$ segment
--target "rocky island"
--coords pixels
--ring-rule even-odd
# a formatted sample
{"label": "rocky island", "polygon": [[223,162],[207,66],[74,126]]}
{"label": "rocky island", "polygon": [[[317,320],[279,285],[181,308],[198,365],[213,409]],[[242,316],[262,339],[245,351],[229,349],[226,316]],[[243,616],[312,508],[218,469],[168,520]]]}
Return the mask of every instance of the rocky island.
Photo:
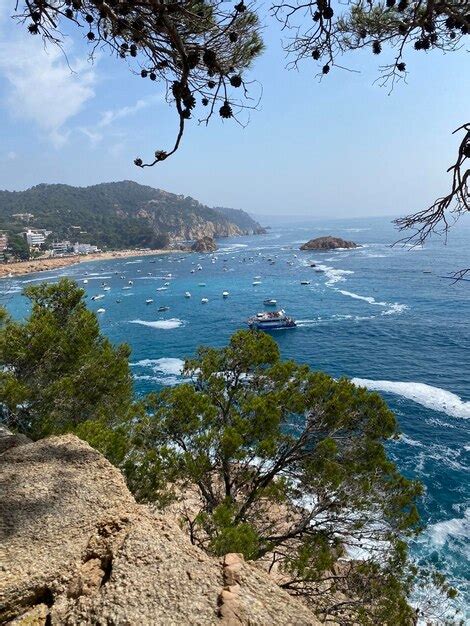
{"label": "rocky island", "polygon": [[215,252],[217,249],[217,245],[213,238],[209,236],[205,236],[199,239],[198,239],[193,243],[191,247],[191,251],[200,253]]}
{"label": "rocky island", "polygon": [[360,247],[354,242],[345,240],[341,238],[329,235],[329,236],[320,237],[310,240],[301,246],[299,250],[314,250],[327,251],[335,249],[347,249]]}

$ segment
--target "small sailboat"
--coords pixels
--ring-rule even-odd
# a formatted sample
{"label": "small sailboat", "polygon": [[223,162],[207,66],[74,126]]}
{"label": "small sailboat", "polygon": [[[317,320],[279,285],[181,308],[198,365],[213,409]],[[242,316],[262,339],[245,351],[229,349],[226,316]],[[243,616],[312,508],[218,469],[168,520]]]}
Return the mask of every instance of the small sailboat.
{"label": "small sailboat", "polygon": [[208,303],[209,301],[209,299],[205,297],[201,299],[201,303],[204,304]]}
{"label": "small sailboat", "polygon": [[187,298],[191,298],[191,293],[188,291],[186,291],[184,295],[186,299]]}
{"label": "small sailboat", "polygon": [[154,301],[153,299],[149,298],[150,299],[146,299],[146,304],[148,305],[153,303]]}
{"label": "small sailboat", "polygon": [[222,295],[224,299],[225,299],[229,297],[229,293],[228,291],[224,291],[223,293],[222,291]]}

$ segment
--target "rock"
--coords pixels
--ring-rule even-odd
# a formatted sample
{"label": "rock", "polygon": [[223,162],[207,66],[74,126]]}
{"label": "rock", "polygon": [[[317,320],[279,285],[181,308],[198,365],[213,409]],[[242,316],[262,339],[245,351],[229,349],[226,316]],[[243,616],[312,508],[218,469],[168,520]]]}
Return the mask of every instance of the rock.
{"label": "rock", "polygon": [[137,504],[127,488],[121,473],[96,451],[73,435],[63,435],[8,449],[0,457],[2,503],[0,551],[2,558],[0,581],[0,623],[10,620],[16,625],[90,626],[99,624],[165,626],[188,624],[205,626],[247,624],[282,626],[294,623],[298,626],[319,624],[311,610],[278,587],[269,575],[237,555],[226,555],[223,564],[192,545],[174,515],[151,511],[149,507]]}
{"label": "rock", "polygon": [[195,241],[191,247],[191,251],[202,253],[209,252],[213,252],[217,250],[217,246],[213,238],[208,236],[205,236]]}
{"label": "rock", "polygon": [[354,242],[345,240],[341,238],[335,237],[331,236],[320,237],[310,240],[301,246],[299,250],[322,250],[326,251],[334,249],[343,248],[349,249],[350,248],[355,248],[360,247]]}

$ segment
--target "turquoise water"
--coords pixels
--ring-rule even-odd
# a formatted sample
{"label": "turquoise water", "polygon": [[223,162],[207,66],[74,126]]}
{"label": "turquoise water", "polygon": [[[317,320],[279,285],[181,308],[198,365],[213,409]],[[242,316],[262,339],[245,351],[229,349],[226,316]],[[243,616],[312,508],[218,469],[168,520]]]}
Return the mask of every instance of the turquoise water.
{"label": "turquoise water", "polygon": [[[298,328],[274,333],[284,357],[297,359],[334,376],[345,375],[381,392],[397,415],[403,434],[400,441],[388,444],[390,453],[405,474],[418,477],[426,486],[421,510],[427,529],[413,547],[414,557],[421,562],[431,561],[442,569],[461,592],[459,601],[463,606],[468,580],[468,532],[470,524],[469,492],[468,488],[470,395],[470,282],[453,283],[440,277],[463,267],[470,267],[470,229],[463,226],[454,231],[447,246],[437,239],[424,248],[389,247],[398,235],[385,219],[337,221],[275,226],[264,236],[222,240],[214,263],[209,255],[178,254],[98,262],[2,282],[2,300],[17,317],[25,314],[28,306],[20,293],[24,285],[65,275],[82,282],[85,278],[89,307],[106,311],[99,316],[103,331],[115,342],[127,341],[132,347],[131,362],[138,394],[163,385],[178,384],[182,360],[201,344],[224,346],[232,332],[244,326],[245,319],[263,309],[263,298],[274,297],[298,323]],[[311,237],[334,234],[363,244],[360,249],[321,253],[298,251],[299,245]],[[158,313],[157,306],[170,306],[168,312]],[[92,302],[91,296],[101,293],[106,297]],[[100,285],[105,281],[112,289],[105,292]],[[310,285],[300,286],[300,280],[310,280]],[[224,290],[231,292],[227,299],[221,298]],[[183,297],[186,290],[192,293],[190,300]],[[258,275],[262,285],[252,286]],[[153,298],[153,304],[145,305],[146,298]],[[207,304],[200,303],[203,297],[210,299]]]}

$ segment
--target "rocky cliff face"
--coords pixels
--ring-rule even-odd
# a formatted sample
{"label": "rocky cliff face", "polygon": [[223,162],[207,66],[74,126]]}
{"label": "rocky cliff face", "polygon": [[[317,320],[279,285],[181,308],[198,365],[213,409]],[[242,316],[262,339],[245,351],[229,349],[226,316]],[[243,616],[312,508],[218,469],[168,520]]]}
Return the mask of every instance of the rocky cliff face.
{"label": "rocky cliff face", "polygon": [[73,435],[66,435],[28,444],[23,438],[11,437],[4,442],[0,459],[2,498],[1,530],[0,623],[7,620],[16,625],[162,625],[198,624],[203,625],[319,625],[310,610],[281,590],[266,573],[247,563],[238,555],[227,555],[222,561],[210,557],[191,544],[172,516],[152,513],[147,507],[136,504],[120,473],[96,451]]}
{"label": "rocky cliff face", "polygon": [[341,238],[335,237],[329,236],[316,238],[308,241],[300,247],[300,250],[324,250],[326,251],[334,249],[345,248],[356,248],[359,246],[354,242],[345,240]]}

